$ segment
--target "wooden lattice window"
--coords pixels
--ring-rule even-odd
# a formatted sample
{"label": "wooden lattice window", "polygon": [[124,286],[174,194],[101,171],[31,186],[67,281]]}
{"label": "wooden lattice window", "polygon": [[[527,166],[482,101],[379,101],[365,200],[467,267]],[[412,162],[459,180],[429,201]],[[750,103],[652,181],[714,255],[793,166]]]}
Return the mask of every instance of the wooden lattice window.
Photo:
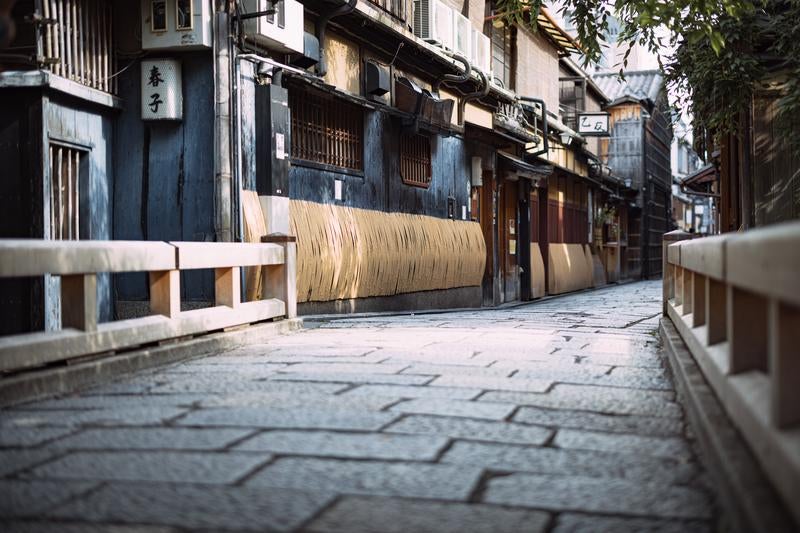
{"label": "wooden lattice window", "polygon": [[290,91],[290,106],[292,131],[291,154],[293,160],[308,162],[355,171],[363,171],[363,138],[364,118],[362,108],[335,98],[312,92]]}
{"label": "wooden lattice window", "polygon": [[50,170],[50,235],[52,240],[78,240],[80,235],[80,190],[81,174],[84,151],[56,144],[50,144],[49,148]]}
{"label": "wooden lattice window", "polygon": [[51,71],[55,74],[104,92],[115,92],[116,87],[115,66],[115,59],[112,30],[114,26],[112,4],[104,0],[41,0],[41,13],[45,20],[53,20],[57,23],[43,25],[40,54]]}
{"label": "wooden lattice window", "polygon": [[406,21],[406,11],[405,0],[370,0],[370,2],[386,11],[396,18],[402,21]]}
{"label": "wooden lattice window", "polygon": [[426,136],[417,134],[413,135],[407,135],[405,134],[400,136],[400,172],[403,183],[414,186],[428,188],[432,180],[431,161],[431,145],[430,138]]}

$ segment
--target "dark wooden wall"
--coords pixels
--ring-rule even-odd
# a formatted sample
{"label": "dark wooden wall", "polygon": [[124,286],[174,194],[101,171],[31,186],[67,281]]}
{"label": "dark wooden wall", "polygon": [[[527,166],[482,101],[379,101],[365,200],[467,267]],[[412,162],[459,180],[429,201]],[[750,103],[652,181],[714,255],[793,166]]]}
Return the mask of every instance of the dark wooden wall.
{"label": "dark wooden wall", "polygon": [[[114,124],[116,133],[113,144],[116,173],[114,192],[114,239],[210,241],[214,239],[214,149],[213,145],[214,121],[212,58],[210,51],[176,55],[181,59],[184,109],[182,121],[145,122],[140,119],[140,68],[135,64],[120,77],[119,92],[127,105]],[[210,271],[182,272],[182,296],[184,300],[213,301],[213,277]],[[144,300],[147,296],[146,276],[142,274],[127,274],[116,277],[117,298],[125,300]]]}
{"label": "dark wooden wall", "polygon": [[[43,111],[41,90],[14,90],[8,89],[0,92],[0,156],[3,168],[0,183],[0,238],[42,238],[44,229],[42,214],[43,167],[42,163]],[[0,284],[0,335],[44,329],[43,314],[42,280],[22,279],[1,279]]]}
{"label": "dark wooden wall", "polygon": [[[399,171],[399,157],[398,148],[401,126],[398,121],[387,114],[377,111],[365,112],[364,140],[364,176],[351,175],[322,170],[294,162],[290,171],[289,192],[291,198],[390,212],[399,212],[421,214],[444,218],[448,216],[447,203],[449,195],[455,198],[455,219],[461,219],[462,206],[466,206],[469,220],[470,176],[470,161],[464,141],[460,136],[446,137],[431,135],[432,182],[427,189],[403,184]],[[334,180],[342,180],[342,202],[336,201],[334,194]]]}

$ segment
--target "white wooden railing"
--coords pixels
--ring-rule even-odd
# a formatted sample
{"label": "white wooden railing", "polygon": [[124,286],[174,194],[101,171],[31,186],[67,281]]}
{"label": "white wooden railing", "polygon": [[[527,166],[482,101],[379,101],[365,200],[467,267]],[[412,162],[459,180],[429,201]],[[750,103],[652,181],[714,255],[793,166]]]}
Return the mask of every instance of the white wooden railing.
{"label": "white wooden railing", "polygon": [[[86,355],[105,353],[169,339],[191,336],[283,316],[296,317],[296,246],[293,237],[264,237],[275,242],[255,243],[211,243],[189,242],[7,240],[0,240],[0,277],[33,277],[47,274],[61,276],[61,330],[0,337],[0,371],[17,370]],[[98,324],[97,292],[97,273],[149,272],[151,315],[145,317]],[[192,269],[213,269],[215,273],[215,307],[186,311],[180,310],[180,271]],[[241,267],[263,267],[264,278],[261,300],[242,303],[240,280]]]}
{"label": "white wooden railing", "polygon": [[796,520],[800,523],[800,506],[796,505],[800,494],[800,221],[744,232],[692,240],[680,240],[691,237],[681,231],[665,235],[664,312],[671,320],[731,419],[741,432],[777,489],[789,503]]}

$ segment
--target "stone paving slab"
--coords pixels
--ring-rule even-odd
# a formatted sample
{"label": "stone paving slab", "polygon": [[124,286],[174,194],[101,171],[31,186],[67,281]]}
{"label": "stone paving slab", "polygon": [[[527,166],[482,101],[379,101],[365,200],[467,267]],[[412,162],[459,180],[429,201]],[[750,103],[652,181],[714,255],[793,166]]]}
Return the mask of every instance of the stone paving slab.
{"label": "stone paving slab", "polygon": [[405,400],[391,408],[392,411],[401,413],[422,414],[496,420],[502,420],[508,417],[517,407],[510,403],[495,403],[433,398]]}
{"label": "stone paving slab", "polygon": [[89,429],[68,437],[57,440],[49,444],[47,448],[77,450],[219,450],[252,434],[254,430],[217,428],[210,429],[171,428],[119,428]]}
{"label": "stone paving slab", "polygon": [[37,517],[49,510],[69,499],[88,492],[100,485],[95,482],[75,482],[28,480],[10,480],[2,479],[0,483],[0,514],[3,518],[22,517]]}
{"label": "stone paving slab", "polygon": [[685,459],[691,456],[691,452],[685,439],[677,437],[661,437],[615,434],[568,429],[559,429],[552,444],[560,448],[590,450],[620,453],[632,453],[638,456],[647,455],[677,459]]}
{"label": "stone paving slab", "polygon": [[440,435],[456,439],[484,441],[533,445],[541,445],[548,441],[553,434],[553,430],[547,428],[520,424],[463,418],[419,415],[421,416],[406,416],[388,427],[383,431],[393,433],[400,433],[434,435]]}
{"label": "stone paving slab", "polygon": [[593,430],[607,432],[662,436],[681,436],[684,429],[684,422],[681,418],[607,414],[565,409],[543,408],[523,406],[514,414],[513,421],[529,424],[536,424],[551,427]]}
{"label": "stone paving slab", "polygon": [[272,429],[319,429],[376,431],[397,418],[398,414],[385,412],[328,410],[310,409],[269,409],[248,407],[235,409],[209,409],[192,412],[178,421],[179,425],[200,427],[219,426],[250,427]]}
{"label": "stone paving slab", "polygon": [[318,491],[268,490],[238,487],[208,486],[184,484],[110,484],[94,492],[89,497],[60,507],[48,515],[55,517],[101,522],[144,523],[168,525],[191,529],[269,531],[290,531],[298,527],[331,502],[333,498],[331,494]]}
{"label": "stone paving slab", "polygon": [[483,390],[475,388],[447,387],[433,387],[413,386],[391,385],[368,385],[361,385],[342,394],[342,397],[369,397],[374,396],[406,399],[423,398],[439,398],[452,399],[471,400],[482,394]]}
{"label": "stone paving slab", "polygon": [[441,462],[466,465],[477,465],[490,470],[508,472],[525,472],[566,476],[592,476],[600,478],[622,478],[661,482],[665,484],[688,483],[693,479],[697,472],[695,465],[680,461],[654,457],[622,455],[586,450],[574,450],[544,447],[474,442],[456,442],[442,457]]}
{"label": "stone paving slab", "polygon": [[646,391],[626,388],[576,385],[566,384],[556,384],[548,394],[537,394],[522,392],[498,391],[490,391],[478,398],[478,402],[501,402],[542,407],[562,408],[620,415],[639,415],[681,417],[682,413],[679,405],[673,401],[674,393],[666,391]]}
{"label": "stone paving slab", "polygon": [[301,490],[315,489],[346,494],[378,495],[465,501],[473,491],[481,475],[481,469],[477,467],[458,465],[397,462],[341,460],[307,458],[281,458],[254,475],[245,484],[251,487],[291,488]]}
{"label": "stone paving slab", "polygon": [[709,502],[705,494],[695,489],[612,479],[514,474],[490,480],[484,500],[490,503],[531,507],[553,510],[576,510],[602,513],[660,517],[710,519]]}
{"label": "stone paving slab", "polygon": [[180,452],[163,451],[159,452],[75,452],[33,469],[29,475],[38,478],[88,480],[174,482],[222,484],[232,483],[270,460],[272,456],[267,454]]}
{"label": "stone paving slab", "polygon": [[242,451],[265,451],[277,454],[306,455],[351,458],[429,461],[436,459],[440,452],[449,442],[447,438],[427,435],[397,435],[378,433],[355,433],[312,431],[272,431],[260,434],[237,445],[234,449]]}
{"label": "stone paving slab", "polygon": [[306,528],[308,532],[323,533],[338,532],[365,533],[491,533],[544,532],[549,520],[548,514],[542,512],[485,505],[437,502],[421,500],[347,497],[339,501],[315,520]]}
{"label": "stone paving slab", "polygon": [[666,533],[712,533],[709,525],[701,521],[654,520],[650,519],[613,517],[593,515],[583,515],[567,513],[561,513],[557,519],[554,533],[608,533],[631,532]]}
{"label": "stone paving slab", "polygon": [[713,488],[693,450],[691,436],[653,335],[661,305],[661,284],[648,282],[606,288],[512,308],[310,322],[308,329],[229,352],[149,370],[71,396],[0,410],[0,524],[31,531],[214,531],[465,531],[702,531],[713,529],[715,513]]}

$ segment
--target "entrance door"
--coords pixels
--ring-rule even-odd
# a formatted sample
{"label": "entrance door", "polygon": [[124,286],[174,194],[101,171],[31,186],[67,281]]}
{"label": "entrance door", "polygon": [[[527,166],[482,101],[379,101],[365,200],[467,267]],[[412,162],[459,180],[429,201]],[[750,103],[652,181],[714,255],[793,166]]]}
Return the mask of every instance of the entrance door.
{"label": "entrance door", "polygon": [[520,288],[519,277],[519,239],[518,216],[519,190],[518,181],[503,181],[502,223],[501,236],[503,253],[501,262],[504,300],[506,302],[518,300]]}
{"label": "entrance door", "polygon": [[478,193],[479,203],[478,212],[479,220],[486,247],[486,263],[482,285],[483,297],[483,305],[496,305],[494,288],[495,268],[495,240],[494,235],[496,206],[495,185],[492,171],[482,171],[482,185]]}

